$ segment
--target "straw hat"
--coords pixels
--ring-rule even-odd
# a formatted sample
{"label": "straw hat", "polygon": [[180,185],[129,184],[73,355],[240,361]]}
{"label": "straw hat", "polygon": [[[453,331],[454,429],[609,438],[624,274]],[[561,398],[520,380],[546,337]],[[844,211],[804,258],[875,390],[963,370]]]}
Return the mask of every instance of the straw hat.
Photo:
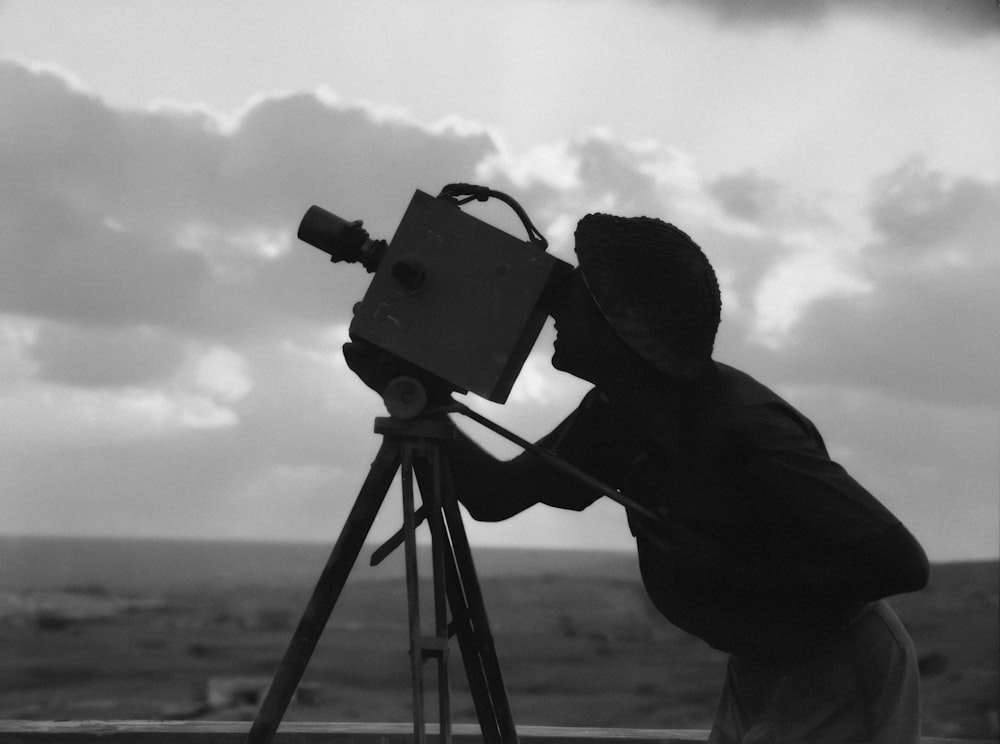
{"label": "straw hat", "polygon": [[639,356],[664,373],[686,380],[696,379],[710,361],[721,312],[721,297],[716,276],[707,257],[688,235],[673,225],[648,217],[620,217],[604,214],[589,214],[579,221],[575,234],[577,255],[583,277],[594,299],[616,332]]}

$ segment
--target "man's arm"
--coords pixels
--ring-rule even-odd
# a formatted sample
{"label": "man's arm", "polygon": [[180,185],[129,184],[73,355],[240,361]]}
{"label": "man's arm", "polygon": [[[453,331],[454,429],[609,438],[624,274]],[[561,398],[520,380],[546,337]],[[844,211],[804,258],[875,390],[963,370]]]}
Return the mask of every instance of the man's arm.
{"label": "man's arm", "polygon": [[[554,470],[531,453],[524,453],[509,461],[502,461],[492,456],[456,428],[456,439],[451,443],[449,463],[457,498],[476,520],[497,521],[509,518],[537,503],[577,510],[585,508],[601,495],[585,488],[573,478]],[[596,392],[591,391],[576,410],[552,432],[536,444],[551,452],[600,479],[605,471],[600,469],[608,450],[593,433],[607,426]],[[370,387],[381,395],[390,380],[406,372],[406,365],[366,341],[353,340],[342,347],[348,366]],[[434,384],[434,380],[423,380],[431,386],[427,393],[435,405],[450,402],[450,391],[445,384]]]}
{"label": "man's arm", "polygon": [[871,494],[828,456],[821,438],[809,422],[790,410],[770,408],[747,422],[728,439],[725,461],[741,491],[741,519],[745,521],[744,533],[723,537],[710,525],[673,515],[665,504],[662,524],[656,528],[633,515],[634,526],[662,555],[692,568],[692,577],[736,595],[753,597],[760,601],[815,597],[835,603],[866,601],[917,590],[926,585],[929,572],[927,556],[911,533]]}
{"label": "man's arm", "polygon": [[[556,470],[532,453],[525,452],[510,460],[502,461],[494,457],[459,430],[452,447],[450,460],[457,496],[473,518],[482,521],[499,521],[510,517],[538,503],[565,509],[582,510],[599,498],[601,493],[590,489],[571,476]],[[606,479],[610,476],[608,448],[601,446],[601,433],[606,430],[596,393],[591,392],[574,412],[555,429],[536,443],[538,447],[547,450],[596,478]]]}
{"label": "man's arm", "polygon": [[929,578],[929,562],[922,548],[910,532],[899,522],[874,538],[813,551],[806,555],[789,555],[783,560],[772,558],[763,560],[758,556],[748,556],[738,549],[677,520],[671,521],[668,515],[662,524],[654,528],[640,518],[633,517],[633,528],[650,544],[656,546],[662,557],[688,566],[691,579],[712,585],[734,596],[748,596],[755,602],[782,602],[796,598],[821,598],[832,605],[848,602],[871,601],[924,588]]}
{"label": "man's arm", "polygon": [[869,600],[922,589],[930,576],[928,558],[916,539],[883,504],[828,456],[821,437],[809,421],[780,405],[755,432],[744,465],[745,477],[752,481],[761,523],[769,526],[773,543],[787,553],[772,556],[772,563],[778,562],[771,581],[761,576],[762,585],[824,594],[854,600]]}
{"label": "man's arm", "polygon": [[522,455],[510,461],[501,461],[487,452],[461,431],[457,429],[456,438],[451,444],[449,463],[458,500],[464,505],[474,519],[481,521],[501,521],[517,514],[540,501],[543,495],[536,485],[540,479],[532,477],[532,470],[545,468],[541,462],[536,467]]}

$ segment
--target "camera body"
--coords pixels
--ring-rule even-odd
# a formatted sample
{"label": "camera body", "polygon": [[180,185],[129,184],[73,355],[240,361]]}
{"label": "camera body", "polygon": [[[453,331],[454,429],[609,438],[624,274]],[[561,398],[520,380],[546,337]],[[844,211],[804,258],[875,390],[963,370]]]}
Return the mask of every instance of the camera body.
{"label": "camera body", "polygon": [[[355,305],[350,333],[451,384],[457,391],[474,393],[495,402],[504,403],[548,315],[547,302],[555,282],[570,267],[535,244],[517,238],[462,211],[455,202],[435,197],[418,190],[414,195],[390,243],[379,250],[377,263],[365,264],[375,273],[363,299]],[[349,224],[356,233],[361,223]]]}

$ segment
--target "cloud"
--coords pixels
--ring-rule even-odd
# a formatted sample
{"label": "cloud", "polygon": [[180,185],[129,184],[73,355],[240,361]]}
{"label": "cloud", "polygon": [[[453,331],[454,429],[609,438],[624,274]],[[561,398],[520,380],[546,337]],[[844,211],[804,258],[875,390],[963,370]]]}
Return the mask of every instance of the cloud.
{"label": "cloud", "polygon": [[653,140],[633,142],[622,139],[605,130],[597,129],[577,138],[533,149],[516,157],[501,151],[485,158],[478,170],[478,175],[499,189],[514,192],[543,232],[550,235],[550,243],[555,253],[570,257],[572,247],[572,234],[578,219],[588,212],[607,212],[628,215],[660,216],[669,220],[708,222],[720,213],[715,200],[705,192],[689,156],[675,148]]}
{"label": "cloud", "polygon": [[931,169],[924,157],[912,157],[891,172],[876,180],[871,211],[871,222],[882,238],[877,249],[893,259],[924,263],[937,260],[954,261],[967,265],[999,265],[1000,261],[992,243],[1000,226],[1000,216],[995,208],[1000,196],[1000,181],[990,182],[967,177],[950,178],[947,174]]}
{"label": "cloud", "polygon": [[1000,11],[993,0],[968,0],[942,3],[935,0],[836,0],[832,2],[800,2],[796,0],[738,0],[731,2],[716,0],[707,3],[688,0],[658,0],[661,5],[683,4],[713,14],[721,24],[760,25],[779,23],[805,25],[816,25],[840,13],[863,13],[895,22],[910,22],[937,33],[964,37],[1000,34]]}
{"label": "cloud", "polygon": [[[995,237],[1000,231],[1000,219],[992,205],[1000,202],[1000,184],[932,169],[924,158],[914,157],[872,180],[868,193],[848,202],[862,205],[856,215],[827,195],[793,193],[768,174],[749,169],[705,180],[682,152],[651,142],[630,144],[602,131],[525,154],[518,160],[502,153],[487,160],[479,172],[499,187],[516,193],[551,241],[554,250],[572,261],[572,231],[579,216],[588,211],[657,215],[678,223],[704,247],[723,281],[725,318],[716,351],[738,364],[743,360],[765,373],[773,385],[795,385],[812,381],[852,389],[869,387],[888,394],[966,406],[996,404],[995,370],[1000,368],[1000,345],[991,340],[992,324],[1000,315]],[[558,179],[548,180],[537,170],[539,163],[554,164]]]}
{"label": "cloud", "polygon": [[879,279],[870,295],[826,298],[815,303],[794,331],[794,337],[783,351],[779,367],[782,378],[789,381],[809,381],[883,391],[890,395],[957,405],[997,407],[1000,403],[997,378],[1000,361],[995,323],[1000,314],[995,287],[1000,286],[1000,271],[977,272],[950,270],[932,276],[911,274]]}
{"label": "cloud", "polygon": [[179,366],[183,358],[183,346],[180,339],[159,329],[138,326],[104,329],[74,326],[61,323],[48,323],[40,326],[37,338],[31,346],[31,352],[38,365],[38,379],[61,384],[89,388],[112,388],[162,382]]}
{"label": "cloud", "polygon": [[[450,181],[482,182],[515,195],[561,257],[571,258],[575,222],[588,211],[656,215],[680,225],[706,249],[723,281],[724,315],[718,354],[782,390],[799,391],[818,419],[831,421],[837,448],[851,458],[851,443],[895,436],[890,421],[832,416],[849,400],[869,400],[870,409],[929,426],[943,421],[957,443],[983,434],[961,428],[959,411],[981,411],[997,406],[991,376],[1000,361],[988,330],[997,316],[997,183],[936,170],[918,157],[899,164],[846,205],[786,185],[762,168],[705,176],[691,155],[664,142],[630,141],[601,130],[513,155],[480,126],[422,127],[400,114],[341,101],[327,92],[260,97],[228,115],[164,101],[149,111],[120,110],[51,72],[0,63],[0,170],[0,408],[0,445],[18,465],[0,471],[0,487],[10,498],[13,530],[223,535],[328,539],[355,494],[377,445],[371,418],[384,412],[379,400],[346,369],[339,356],[352,308],[369,278],[358,266],[337,265],[295,239],[295,227],[309,204],[320,204],[348,219],[363,219],[372,236],[390,238],[415,186],[431,192]],[[529,438],[541,436],[572,409],[587,385],[547,369],[552,332],[547,326],[506,407],[473,401],[498,422]],[[506,208],[471,204],[466,209],[521,235],[520,226]],[[942,488],[969,464],[941,457],[930,478]],[[925,447],[894,454],[892,474],[933,459]],[[558,515],[531,520],[544,526],[571,542],[573,526]],[[982,466],[968,487],[968,504],[982,504]],[[888,477],[862,456],[851,462],[876,479]],[[596,512],[582,529],[597,533],[606,512]]]}
{"label": "cloud", "polygon": [[367,275],[359,267],[332,266],[323,254],[293,239],[295,226],[309,204],[320,203],[350,219],[363,218],[375,237],[390,237],[415,185],[433,191],[444,180],[472,180],[476,164],[494,148],[485,132],[451,126],[426,129],[397,116],[311,94],[257,99],[236,117],[161,102],[151,112],[116,109],[56,72],[0,63],[4,107],[0,113],[0,253],[4,270],[0,275],[0,410],[9,424],[1,442],[19,466],[1,479],[18,516],[11,529],[36,529],[63,513],[71,530],[111,530],[111,506],[124,522],[140,513],[122,501],[133,498],[147,503],[170,496],[160,528],[170,530],[202,509],[220,509],[210,521],[219,527],[226,500],[248,483],[283,482],[264,475],[272,470],[353,467],[366,459],[372,417],[379,401],[334,360],[344,339],[330,330],[345,327],[353,304],[363,293]]}
{"label": "cloud", "polygon": [[784,373],[791,379],[821,381],[851,386],[876,388],[891,394],[956,405],[1000,407],[1000,389],[997,384],[1000,356],[996,324],[1000,316],[1000,259],[994,249],[996,235],[1000,233],[1000,216],[993,206],[1000,202],[1000,182],[948,177],[915,158],[875,182],[870,210],[875,236],[860,258],[858,268],[872,287],[871,292],[826,298],[815,303],[795,329],[785,352]]}
{"label": "cloud", "polygon": [[707,185],[708,192],[715,197],[726,212],[737,218],[751,222],[758,222],[775,207],[780,187],[776,180],[761,177],[751,169],[738,174],[721,176]]}
{"label": "cloud", "polygon": [[[99,324],[162,323],[223,334],[254,326],[268,312],[298,313],[316,318],[331,312],[318,298],[358,290],[350,271],[318,272],[316,257],[286,249],[291,231],[308,204],[319,201],[349,218],[364,217],[375,235],[391,230],[415,183],[433,190],[444,173],[449,180],[469,180],[477,163],[494,147],[486,134],[458,135],[452,129],[435,133],[404,121],[379,118],[362,108],[326,105],[318,96],[305,94],[257,101],[227,134],[221,120],[199,111],[160,105],[154,113],[114,110],[48,72],[33,72],[7,62],[0,66],[0,86],[4,91],[2,162],[5,178],[0,194],[9,210],[0,227],[5,249],[5,271],[0,282],[0,310]],[[270,239],[276,250],[253,250],[253,233]]]}

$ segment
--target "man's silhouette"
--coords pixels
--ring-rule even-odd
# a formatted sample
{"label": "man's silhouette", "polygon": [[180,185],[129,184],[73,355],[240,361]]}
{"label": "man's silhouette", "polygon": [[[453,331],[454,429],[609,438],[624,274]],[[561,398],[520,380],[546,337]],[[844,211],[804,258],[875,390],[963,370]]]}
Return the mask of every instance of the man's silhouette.
{"label": "man's silhouette", "polygon": [[[923,588],[929,576],[925,552],[898,519],[829,457],[820,433],[805,416],[750,376],[711,358],[722,307],[718,283],[707,257],[686,233],[660,220],[593,214],[579,221],[575,237],[578,263],[552,312],[557,332],[552,365],[594,384],[577,409],[538,443],[658,514],[656,521],[628,510],[643,583],[654,605],[671,623],[731,655],[709,742],[853,742],[916,743],[919,739],[919,683],[913,644],[884,597]],[[601,497],[572,478],[551,469],[529,453],[501,462],[461,434],[450,457],[458,496],[476,520],[503,520],[537,503],[580,511]]]}

